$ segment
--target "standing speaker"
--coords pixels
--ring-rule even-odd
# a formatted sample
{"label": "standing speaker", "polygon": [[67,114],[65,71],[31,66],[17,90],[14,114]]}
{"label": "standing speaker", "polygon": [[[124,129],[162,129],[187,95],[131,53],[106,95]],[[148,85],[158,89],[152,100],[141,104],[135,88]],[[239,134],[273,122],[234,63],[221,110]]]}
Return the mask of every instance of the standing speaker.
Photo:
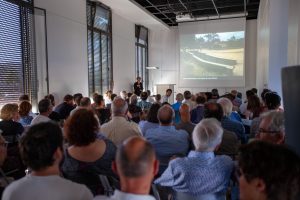
{"label": "standing speaker", "polygon": [[286,67],[282,69],[282,82],[283,98],[285,114],[286,141],[286,143],[290,146],[300,155],[300,66],[292,66],[290,67]]}

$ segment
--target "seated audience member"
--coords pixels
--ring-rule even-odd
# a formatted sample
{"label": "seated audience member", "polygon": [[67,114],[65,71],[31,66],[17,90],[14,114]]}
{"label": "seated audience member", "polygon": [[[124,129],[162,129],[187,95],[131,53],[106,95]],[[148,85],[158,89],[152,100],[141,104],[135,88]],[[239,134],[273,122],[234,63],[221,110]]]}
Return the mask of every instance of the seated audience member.
{"label": "seated audience member", "polygon": [[117,190],[115,191],[113,196],[109,197],[103,196],[96,196],[94,200],[124,200],[128,199],[133,200],[155,200],[155,198],[149,195],[150,190],[153,178],[157,173],[159,164],[155,157],[155,152],[153,148],[150,143],[144,140],[140,137],[131,137],[125,141],[121,147],[117,151],[116,160],[113,165],[113,170],[120,176],[121,191]]}
{"label": "seated audience member", "polygon": [[32,108],[32,106],[30,102],[26,101],[22,101],[19,105],[19,112],[20,118],[19,122],[24,126],[26,126],[30,125],[33,118],[33,117],[29,115]]}
{"label": "seated audience member", "polygon": [[70,112],[70,116],[74,114],[77,110],[82,109],[87,109],[91,108],[91,101],[89,97],[83,97],[79,99],[81,100],[80,101],[79,104],[75,107],[77,108],[75,108]]}
{"label": "seated audience member", "polygon": [[206,95],[207,102],[215,102],[214,98],[213,100],[212,97],[212,93],[210,92],[205,92],[205,97]]}
{"label": "seated audience member", "polygon": [[254,95],[252,97],[251,95],[248,99],[247,109],[245,113],[244,114],[246,119],[252,120],[253,119],[257,117],[259,117],[260,114],[262,110],[260,101],[258,97],[259,96]]}
{"label": "seated audience member", "polygon": [[190,115],[191,115],[191,119],[192,123],[196,124],[200,122],[201,121],[203,117],[204,107],[204,103],[206,102],[206,98],[202,95],[200,95],[196,97],[196,102],[197,104],[195,108],[191,110]]}
{"label": "seated audience member", "polygon": [[[223,129],[223,135],[221,144],[216,152],[218,154],[223,154],[233,156],[237,154],[238,152],[238,147],[240,143],[239,142],[237,137],[235,133],[227,130],[225,129]],[[214,118],[220,122],[222,122],[221,121],[223,117],[223,110],[220,104],[216,103],[206,103],[204,106],[204,118]]]}
{"label": "seated audience member", "polygon": [[170,97],[172,93],[172,89],[168,89],[167,88],[166,93],[162,98],[162,103],[166,102],[169,103],[171,102]]}
{"label": "seated audience member", "polygon": [[152,104],[149,102],[147,102],[148,95],[147,92],[142,92],[140,96],[141,99],[138,103],[137,101],[137,106],[139,106],[142,110],[147,109],[149,109],[150,108]]}
{"label": "seated audience member", "polygon": [[146,131],[150,129],[159,127],[159,122],[157,116],[158,111],[161,106],[159,105],[161,104],[152,104],[152,105],[149,110],[146,118],[147,120],[145,122],[139,123],[139,126],[143,135],[145,135]]}
{"label": "seated audience member", "polygon": [[[21,101],[26,101],[30,102],[30,100],[29,95],[25,94],[24,94],[20,96],[19,99],[19,103],[23,102]],[[36,117],[36,114],[31,111],[29,112],[29,116],[32,116],[33,118]]]}
{"label": "seated audience member", "polygon": [[232,102],[234,107],[235,107],[239,108],[242,103],[242,99],[238,97],[238,91],[236,90],[231,90],[231,94],[233,95],[234,99]]}
{"label": "seated audience member", "polygon": [[83,97],[83,95],[81,93],[77,93],[73,95],[75,105],[74,103],[74,106],[75,108],[79,106],[80,106],[80,102]]}
{"label": "seated audience member", "polygon": [[95,102],[95,98],[100,95],[99,94],[99,93],[96,92],[92,94],[92,98],[93,102],[91,105],[92,108],[94,109],[97,105]]}
{"label": "seated audience member", "polygon": [[152,104],[156,101],[152,98],[151,93],[151,92],[152,91],[148,90],[146,91],[148,96],[147,101],[148,102],[150,102]]}
{"label": "seated audience member", "polygon": [[101,125],[109,121],[111,116],[111,112],[110,109],[105,107],[105,104],[104,99],[102,95],[98,95],[94,97],[94,106],[93,108],[99,120]]}
{"label": "seated audience member", "polygon": [[239,176],[240,199],[245,200],[299,200],[300,194],[300,180],[299,176],[300,172],[300,157],[286,146],[273,144],[260,141],[255,141],[241,147],[239,157]]}
{"label": "seated audience member", "polygon": [[260,140],[266,141],[277,144],[284,144],[285,140],[285,132],[284,117],[284,113],[279,111],[275,111],[273,110],[262,114],[261,121],[259,126],[259,130],[256,136],[257,139]]}
{"label": "seated audience member", "polygon": [[190,109],[190,111],[194,109],[195,107],[196,106],[194,101],[192,101],[192,95],[190,91],[184,91],[184,100],[181,102],[184,103],[188,105]]}
{"label": "seated audience member", "polygon": [[52,111],[53,108],[52,105],[48,99],[41,99],[43,100],[39,101],[38,105],[38,109],[40,114],[35,117],[31,122],[31,125],[33,125],[43,122],[47,122],[51,120],[48,116],[49,116]]}
{"label": "seated audience member", "polygon": [[112,103],[112,119],[108,122],[102,125],[101,129],[101,133],[113,142],[117,146],[121,144],[126,139],[132,136],[141,136],[141,132],[138,126],[135,122],[129,122],[127,119],[128,106],[126,101],[119,97],[116,97]]}
{"label": "seated audience member", "polygon": [[137,107],[138,96],[134,94],[129,98],[128,113],[127,113],[129,120],[130,120],[138,124],[140,121],[140,116],[142,112],[142,110],[138,105]]}
{"label": "seated audience member", "polygon": [[116,148],[114,144],[107,139],[98,136],[99,130],[100,130],[99,123],[93,111],[85,109],[80,109],[73,114],[66,122],[64,128],[64,133],[67,140],[70,146],[65,150],[65,155],[63,163],[61,167],[64,177],[71,180],[76,182],[85,184],[91,190],[94,195],[103,192],[98,187],[102,188],[101,185],[94,184],[94,179],[100,174],[114,176],[114,175],[111,169],[111,164],[115,157]]}
{"label": "seated audience member", "polygon": [[[62,119],[60,115],[58,114],[60,113],[58,113],[53,110],[52,111],[48,117],[52,120],[56,122],[60,122]],[[50,95],[45,96],[45,99],[51,100],[50,101],[53,107],[55,107],[55,100],[53,95],[52,94],[48,94]]]}
{"label": "seated audience member", "polygon": [[257,88],[252,88],[251,90],[256,96],[258,92]]}
{"label": "seated audience member", "polygon": [[261,98],[263,109],[263,111],[267,111],[267,108],[265,100],[265,94],[271,92],[272,92],[272,91],[266,88],[262,90],[264,91],[261,92]]}
{"label": "seated audience member", "polygon": [[222,106],[223,112],[223,117],[221,121],[222,127],[227,130],[230,131],[234,132],[237,136],[239,140],[241,140],[242,143],[246,143],[246,140],[245,129],[242,123],[235,121],[231,120],[229,117],[232,111],[232,102],[227,98],[221,98],[216,102],[218,103]]}
{"label": "seated audience member", "polygon": [[111,95],[113,94],[112,90],[107,90],[109,91],[106,91],[104,98],[105,103],[105,107],[109,107],[106,105],[110,105],[112,101]]}
{"label": "seated audience member", "polygon": [[220,96],[219,95],[218,89],[215,88],[211,90],[212,97],[211,98],[215,100],[219,99]]}
{"label": "seated audience member", "polygon": [[172,123],[174,116],[174,112],[172,108],[167,105],[163,105],[158,111],[159,128],[148,129],[145,134],[145,138],[154,146],[157,157],[161,164],[160,167],[160,173],[164,171],[168,164],[171,157],[176,156],[185,156],[189,149],[189,136],[187,132],[183,130],[176,130]]}
{"label": "seated audience member", "polygon": [[63,156],[63,139],[61,130],[57,125],[47,122],[49,123],[41,123],[31,127],[21,140],[20,147],[21,156],[25,165],[27,165],[30,170],[32,170],[30,174],[12,183],[6,188],[2,197],[3,200],[33,200],[31,199],[40,200],[64,200],[68,199],[77,200],[88,200],[93,198],[91,192],[83,185],[78,184],[62,178],[60,176],[59,166]]}
{"label": "seated audience member", "polygon": [[19,121],[18,105],[16,104],[10,104],[10,103],[4,105],[1,110],[0,117],[3,120],[1,121],[0,122],[0,129],[2,132],[2,134],[7,141],[11,143],[13,143],[17,142],[19,136],[23,133],[24,129],[21,123],[17,122]]}
{"label": "seated audience member", "polygon": [[174,123],[179,123],[180,121],[180,116],[179,111],[180,107],[182,104],[182,102],[184,98],[182,94],[180,93],[179,92],[176,96],[176,103],[173,104],[172,107],[175,113]]}
{"label": "seated audience member", "polygon": [[74,100],[73,96],[68,94],[64,98],[64,102],[55,107],[55,112],[59,113],[62,118],[62,119],[66,119],[70,114],[70,113],[74,108]]}
{"label": "seated audience member", "polygon": [[[281,101],[281,97],[275,92],[269,92],[264,95],[265,100],[264,98],[265,103],[264,103],[266,107],[264,110],[265,112],[274,110],[277,111],[283,111],[280,109]],[[250,137],[253,137],[258,133],[259,129],[259,125],[261,121],[261,117],[257,117],[252,120],[252,123],[250,129]]]}
{"label": "seated audience member", "polygon": [[229,183],[234,164],[231,158],[225,155],[215,156],[214,152],[221,143],[223,131],[219,122],[215,119],[204,119],[198,124],[197,124],[193,132],[193,142],[196,150],[189,153],[187,157],[174,159],[170,162],[168,167],[160,177],[154,183],[163,186],[172,187],[176,192],[185,193],[196,197],[207,194],[226,193]]}
{"label": "seated audience member", "polygon": [[161,103],[161,98],[162,98],[161,94],[157,94],[156,96],[155,94],[155,103],[160,104],[161,106],[162,101]]}
{"label": "seated audience member", "polygon": [[176,129],[179,130],[181,129],[186,131],[189,135],[191,137],[189,137],[191,140],[192,133],[194,129],[195,125],[195,124],[191,122],[190,116],[189,107],[187,104],[183,103],[180,108],[179,111],[180,111],[181,121],[177,124],[175,124]]}
{"label": "seated audience member", "polygon": [[249,90],[247,90],[246,93],[246,99],[241,105],[239,108],[241,114],[244,115],[245,115],[246,110],[247,112],[248,99],[250,96],[254,96],[255,94],[253,91]]}
{"label": "seated audience member", "polygon": [[127,101],[128,100],[127,96],[128,98],[127,94],[128,93],[124,90],[120,92],[120,96],[122,99]]}

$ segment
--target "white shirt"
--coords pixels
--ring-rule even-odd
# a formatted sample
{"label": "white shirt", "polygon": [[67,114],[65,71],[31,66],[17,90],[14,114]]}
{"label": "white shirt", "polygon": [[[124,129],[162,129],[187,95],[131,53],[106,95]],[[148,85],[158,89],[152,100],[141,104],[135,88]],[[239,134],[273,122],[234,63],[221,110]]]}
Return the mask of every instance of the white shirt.
{"label": "white shirt", "polygon": [[110,121],[106,123],[101,126],[101,133],[109,139],[117,146],[121,144],[122,144],[123,141],[132,136],[142,136],[141,131],[138,125],[134,122],[126,121],[128,120],[124,117],[118,116],[113,116],[111,121]]}
{"label": "white shirt", "polygon": [[31,122],[31,125],[33,125],[44,122],[48,122],[52,120],[51,119],[45,116],[40,114],[41,115],[36,116]]}
{"label": "white shirt", "polygon": [[142,195],[127,193],[122,192],[118,190],[115,190],[114,195],[110,196],[112,197],[102,196],[97,196],[93,199],[96,200],[154,200],[156,199],[152,196],[148,195]]}
{"label": "white shirt", "polygon": [[2,197],[2,200],[62,200],[90,200],[94,198],[90,190],[84,185],[73,182],[62,178],[57,175],[49,176],[36,176],[28,175],[10,184],[5,190]]}

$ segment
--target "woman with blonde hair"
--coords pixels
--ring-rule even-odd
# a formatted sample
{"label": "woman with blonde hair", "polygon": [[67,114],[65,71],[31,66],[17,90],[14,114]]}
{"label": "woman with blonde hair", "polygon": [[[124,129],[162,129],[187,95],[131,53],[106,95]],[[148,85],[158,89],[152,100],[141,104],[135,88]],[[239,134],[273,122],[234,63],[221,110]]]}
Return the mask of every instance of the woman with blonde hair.
{"label": "woman with blonde hair", "polygon": [[18,122],[20,117],[19,114],[18,109],[18,105],[16,104],[8,103],[3,106],[0,113],[0,117],[2,120],[0,123],[0,130],[2,130],[2,134],[7,141],[11,143],[13,143],[17,142],[18,136],[19,136],[23,133],[24,129],[22,125]]}

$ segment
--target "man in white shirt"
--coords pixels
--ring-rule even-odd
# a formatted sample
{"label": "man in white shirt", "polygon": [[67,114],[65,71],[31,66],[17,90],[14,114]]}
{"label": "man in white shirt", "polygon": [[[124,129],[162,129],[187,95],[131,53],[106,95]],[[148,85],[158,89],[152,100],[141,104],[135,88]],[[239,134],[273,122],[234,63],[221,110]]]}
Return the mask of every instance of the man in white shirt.
{"label": "man in white shirt", "polygon": [[114,195],[110,197],[102,196],[96,196],[94,200],[124,200],[128,199],[133,200],[154,200],[156,199],[148,194],[150,190],[152,181],[154,177],[157,173],[159,164],[155,157],[155,152],[151,144],[142,138],[140,137],[131,137],[125,141],[121,147],[117,150],[116,160],[113,164],[113,170],[119,175],[120,179],[121,191],[115,189]]}
{"label": "man in white shirt", "polygon": [[40,114],[38,115],[32,120],[31,125],[33,125],[43,122],[47,122],[51,120],[48,116],[50,115],[53,109],[53,107],[49,99],[42,99],[40,102],[39,100],[38,107]]}
{"label": "man in white shirt", "polygon": [[163,97],[162,99],[162,103],[166,102],[169,103],[170,103],[170,97],[172,93],[172,89],[168,89],[167,88],[166,93]]}
{"label": "man in white shirt", "polygon": [[83,200],[91,200],[93,196],[90,190],[86,186],[64,179],[60,177],[59,165],[63,157],[63,138],[61,130],[59,126],[49,122],[44,123],[40,123],[31,127],[27,133],[23,137],[20,142],[20,150],[22,159],[24,163],[32,172],[28,175],[10,184],[5,190],[2,197],[3,200],[33,200],[31,199],[40,200]]}
{"label": "man in white shirt", "polygon": [[101,127],[101,133],[113,142],[116,146],[120,145],[123,141],[132,136],[142,136],[139,126],[135,122],[131,122],[127,120],[128,105],[126,101],[120,97],[116,97],[112,103],[111,107],[112,113],[112,120],[108,122],[103,124]]}

